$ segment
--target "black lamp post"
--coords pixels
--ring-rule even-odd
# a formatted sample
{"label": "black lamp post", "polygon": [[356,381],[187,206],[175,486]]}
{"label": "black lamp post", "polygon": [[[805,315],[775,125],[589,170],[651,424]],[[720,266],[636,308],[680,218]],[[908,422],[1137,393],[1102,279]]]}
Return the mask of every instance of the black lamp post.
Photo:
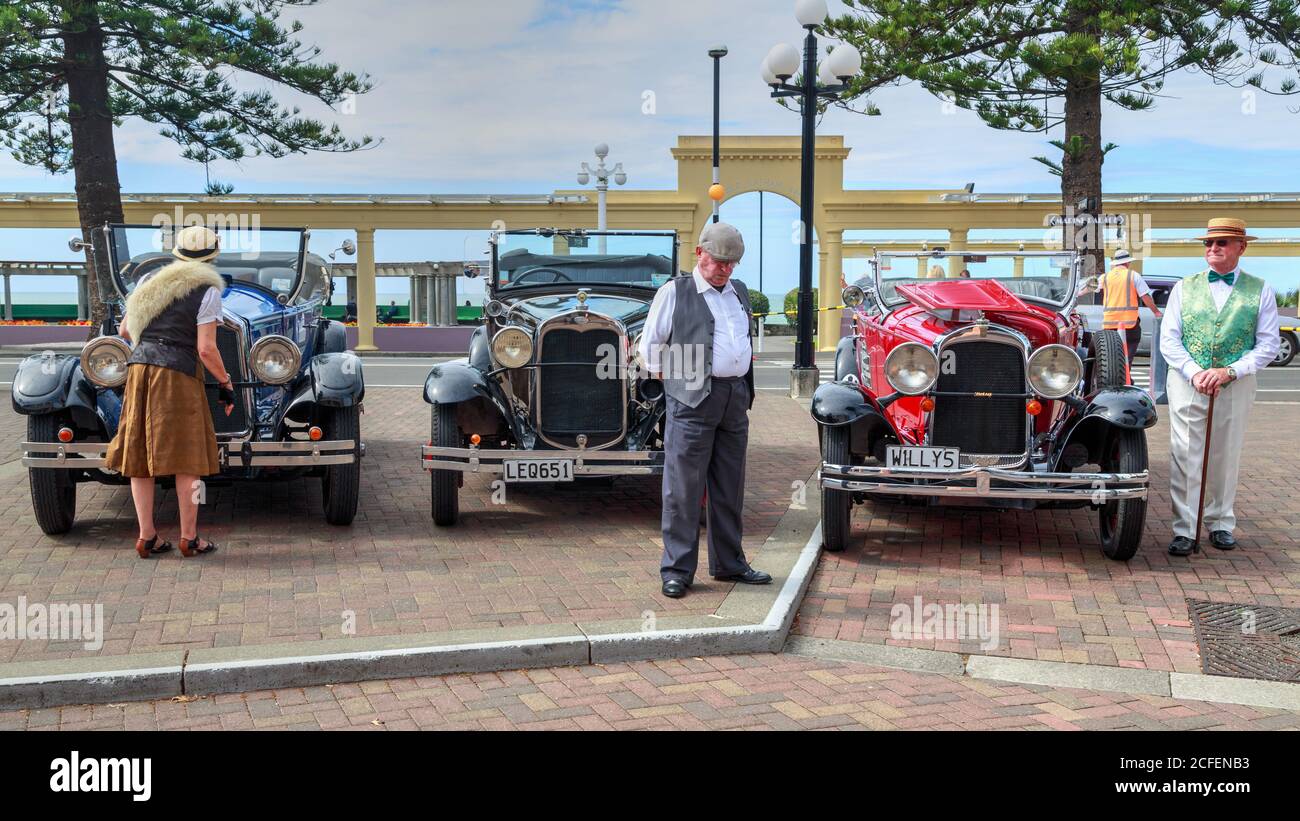
{"label": "black lamp post", "polygon": [[[708,53],[713,60],[713,105],[712,182],[714,186],[720,184],[720,60],[729,53],[726,45],[719,45],[710,49]],[[720,220],[719,207],[719,200],[715,198],[713,202],[712,221],[716,223]]]}
{"label": "black lamp post", "polygon": [[804,42],[801,81],[797,86],[788,82],[799,68],[801,60],[798,51],[788,44],[779,44],[770,51],[762,67],[764,82],[770,86],[773,98],[798,97],[802,117],[799,284],[797,311],[797,336],[794,368],[791,375],[791,395],[796,398],[811,395],[818,383],[818,370],[815,364],[813,334],[815,310],[812,293],[812,228],[814,221],[814,187],[815,127],[819,100],[835,100],[847,87],[847,82],[861,70],[861,54],[850,45],[842,44],[833,49],[818,69],[815,28],[824,21],[828,13],[825,0],[797,0],[795,16],[807,32]]}

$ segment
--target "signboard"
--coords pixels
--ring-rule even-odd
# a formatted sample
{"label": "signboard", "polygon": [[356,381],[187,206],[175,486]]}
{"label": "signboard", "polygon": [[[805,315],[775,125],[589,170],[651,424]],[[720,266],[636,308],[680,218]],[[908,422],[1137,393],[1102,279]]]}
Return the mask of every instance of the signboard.
{"label": "signboard", "polygon": [[585,236],[578,236],[570,235],[566,237],[569,248],[584,248],[588,247],[589,238]]}
{"label": "signboard", "polygon": [[1125,224],[1125,214],[1100,214],[1095,217],[1086,214],[1065,216],[1053,214],[1048,216],[1048,226],[1053,227],[1059,227],[1063,225],[1082,226],[1098,223],[1104,225],[1121,226]]}

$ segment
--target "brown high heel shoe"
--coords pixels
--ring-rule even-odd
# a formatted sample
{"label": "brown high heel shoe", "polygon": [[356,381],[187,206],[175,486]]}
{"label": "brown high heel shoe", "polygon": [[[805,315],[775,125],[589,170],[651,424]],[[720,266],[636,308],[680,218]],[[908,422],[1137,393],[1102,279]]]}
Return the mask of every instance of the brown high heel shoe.
{"label": "brown high heel shoe", "polygon": [[209,553],[214,552],[218,549],[218,545],[214,543],[210,542],[204,547],[199,547],[200,539],[197,535],[194,540],[188,540],[182,537],[180,540],[180,551],[183,556],[188,557],[193,557]]}
{"label": "brown high heel shoe", "polygon": [[159,534],[155,534],[155,536],[149,540],[141,539],[137,539],[135,548],[139,558],[144,559],[148,559],[152,557],[169,551],[173,549],[173,545],[167,541],[157,544]]}

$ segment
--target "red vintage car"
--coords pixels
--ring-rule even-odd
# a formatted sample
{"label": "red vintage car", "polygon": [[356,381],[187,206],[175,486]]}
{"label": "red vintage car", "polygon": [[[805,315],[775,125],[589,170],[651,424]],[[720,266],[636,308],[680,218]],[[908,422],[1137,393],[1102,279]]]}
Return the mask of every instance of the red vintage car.
{"label": "red vintage car", "polygon": [[822,534],[826,550],[843,550],[849,538],[851,506],[871,499],[1010,509],[1090,507],[1098,512],[1101,547],[1107,557],[1125,561],[1134,555],[1142,538],[1149,482],[1146,431],[1158,421],[1154,404],[1147,392],[1129,384],[1119,333],[1088,328],[1075,308],[1080,266],[1077,253],[1020,252],[982,255],[876,254],[870,275],[845,289],[842,300],[853,309],[852,331],[837,348],[835,379],[815,391],[811,411],[821,430]]}

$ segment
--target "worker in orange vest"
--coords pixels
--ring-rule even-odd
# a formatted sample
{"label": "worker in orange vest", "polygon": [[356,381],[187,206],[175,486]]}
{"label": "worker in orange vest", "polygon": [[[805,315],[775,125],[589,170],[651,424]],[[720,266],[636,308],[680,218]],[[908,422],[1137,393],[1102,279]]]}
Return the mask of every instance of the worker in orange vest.
{"label": "worker in orange vest", "polygon": [[1113,268],[1098,282],[1104,300],[1103,328],[1118,330],[1125,344],[1127,363],[1131,365],[1142,337],[1139,309],[1139,301],[1152,311],[1156,319],[1162,316],[1152,297],[1152,291],[1138,272],[1131,270],[1131,254],[1125,249],[1121,249],[1113,256]]}

